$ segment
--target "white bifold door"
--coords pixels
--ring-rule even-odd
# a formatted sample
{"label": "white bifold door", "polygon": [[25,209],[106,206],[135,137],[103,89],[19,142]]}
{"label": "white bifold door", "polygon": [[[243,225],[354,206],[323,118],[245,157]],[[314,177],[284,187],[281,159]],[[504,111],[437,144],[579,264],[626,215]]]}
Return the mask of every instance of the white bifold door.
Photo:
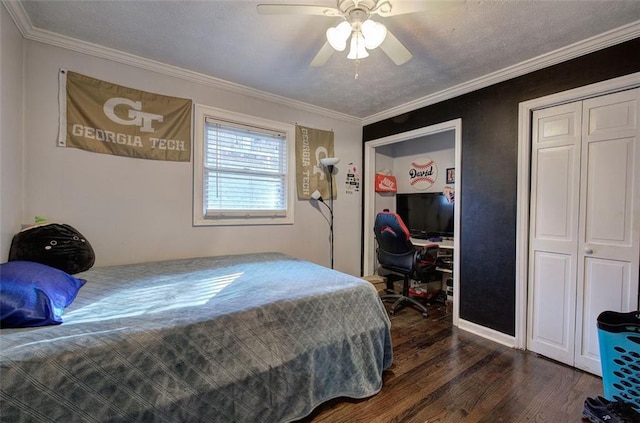
{"label": "white bifold door", "polygon": [[638,309],[638,288],[640,249],[640,114],[640,89],[635,89],[535,111],[532,122],[532,152],[529,249],[527,348],[542,355],[601,376],[597,330],[597,317],[603,310],[632,311]]}

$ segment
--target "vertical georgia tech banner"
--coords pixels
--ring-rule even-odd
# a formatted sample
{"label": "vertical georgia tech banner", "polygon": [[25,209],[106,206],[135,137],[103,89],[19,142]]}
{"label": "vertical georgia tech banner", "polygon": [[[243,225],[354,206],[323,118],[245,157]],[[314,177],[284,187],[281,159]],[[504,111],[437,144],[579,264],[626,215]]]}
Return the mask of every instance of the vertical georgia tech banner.
{"label": "vertical georgia tech banner", "polygon": [[60,70],[60,124],[58,142],[59,146],[77,148],[100,153],[156,160],[181,161],[190,161],[192,100],[165,96],[117,85],[65,70]]}
{"label": "vertical georgia tech banner", "polygon": [[[330,131],[311,128],[296,125],[296,170],[297,194],[299,199],[310,199],[313,192],[317,189],[321,194],[324,199],[329,199],[329,187],[327,178],[328,174],[327,169],[319,162],[322,158],[334,156],[334,132]],[[336,197],[336,185],[334,182],[333,187],[333,197]]]}

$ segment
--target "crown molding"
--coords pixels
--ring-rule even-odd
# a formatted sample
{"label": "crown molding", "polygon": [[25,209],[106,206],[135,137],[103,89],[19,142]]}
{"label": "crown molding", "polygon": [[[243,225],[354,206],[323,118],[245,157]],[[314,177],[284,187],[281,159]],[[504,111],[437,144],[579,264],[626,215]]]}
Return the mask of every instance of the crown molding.
{"label": "crown molding", "polygon": [[23,37],[26,37],[25,29],[27,26],[32,27],[31,23],[26,14],[23,7],[15,0],[2,0],[1,2],[18,28],[21,33]]}
{"label": "crown molding", "polygon": [[109,60],[227,91],[271,102],[352,123],[366,125],[390,118],[480,89],[602,49],[636,38],[640,37],[640,20],[567,46],[483,76],[363,118],[350,115],[258,90],[203,74],[94,44],[33,27],[21,3],[14,0],[1,0],[24,38]]}
{"label": "crown molding", "polygon": [[266,101],[352,123],[362,124],[362,119],[357,117],[313,105],[227,81],[207,75],[127,53],[95,44],[83,41],[37,28],[33,26],[22,5],[19,1],[2,0],[3,4],[14,21],[24,38],[100,58],[109,60],[192,82]]}
{"label": "crown molding", "polygon": [[375,114],[362,119],[363,125],[371,124],[385,119],[390,118],[480,89],[538,70],[611,46],[640,37],[640,20],[626,25],[553,51],[458,85]]}

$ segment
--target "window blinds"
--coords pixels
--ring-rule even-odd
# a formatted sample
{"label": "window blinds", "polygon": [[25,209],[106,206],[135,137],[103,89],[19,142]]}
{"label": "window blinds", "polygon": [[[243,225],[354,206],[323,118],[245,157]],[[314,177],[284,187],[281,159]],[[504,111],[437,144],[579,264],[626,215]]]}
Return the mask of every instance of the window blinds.
{"label": "window blinds", "polygon": [[285,134],[266,129],[253,127],[207,117],[205,126],[204,185],[204,214],[206,218],[285,216],[287,209],[287,142]]}

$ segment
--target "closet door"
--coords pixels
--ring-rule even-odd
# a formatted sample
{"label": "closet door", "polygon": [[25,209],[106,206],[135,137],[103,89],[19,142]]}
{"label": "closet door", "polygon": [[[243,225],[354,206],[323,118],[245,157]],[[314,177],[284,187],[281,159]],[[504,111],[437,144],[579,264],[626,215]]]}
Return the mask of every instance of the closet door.
{"label": "closet door", "polygon": [[595,374],[601,375],[597,329],[597,317],[604,309],[624,312],[638,309],[638,286],[640,259],[640,121],[640,88],[533,112],[533,116],[529,264],[527,349]]}
{"label": "closet door", "polygon": [[583,125],[582,134],[580,212],[578,254],[578,279],[576,321],[576,348],[575,367],[597,374],[601,374],[597,333],[597,317],[602,310],[631,311],[638,309],[638,279],[640,248],[640,152],[638,123],[640,119],[639,108],[640,88],[586,100],[583,104]]}
{"label": "closet door", "polygon": [[532,133],[532,166],[530,223],[527,348],[563,363],[573,364],[574,344],[577,254],[580,163],[581,102],[534,111]]}

